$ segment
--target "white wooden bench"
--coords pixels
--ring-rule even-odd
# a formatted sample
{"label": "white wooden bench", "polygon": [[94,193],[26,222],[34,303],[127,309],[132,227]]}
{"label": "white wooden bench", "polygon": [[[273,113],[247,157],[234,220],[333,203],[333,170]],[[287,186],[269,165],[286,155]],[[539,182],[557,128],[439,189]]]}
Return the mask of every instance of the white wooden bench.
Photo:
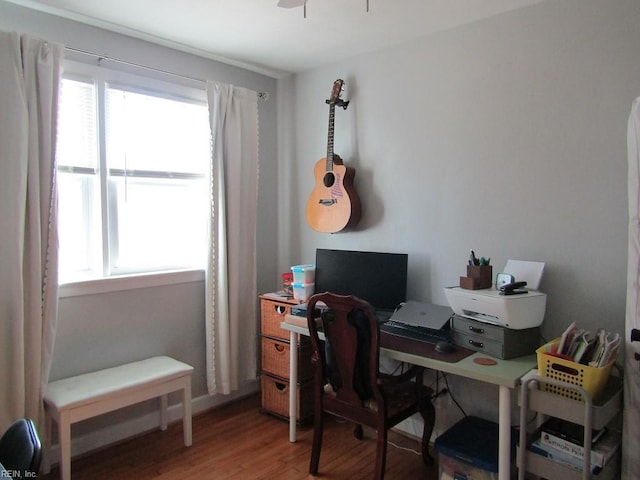
{"label": "white wooden bench", "polygon": [[80,375],[48,383],[44,396],[45,416],[45,453],[44,470],[47,474],[50,469],[50,452],[51,418],[57,422],[59,434],[61,480],[71,480],[71,424],[86,419],[153,398],[160,397],[160,422],[162,431],[167,428],[168,393],[182,390],[183,423],[184,445],[190,447],[192,443],[191,385],[192,366],[166,356],[160,356],[95,372]]}

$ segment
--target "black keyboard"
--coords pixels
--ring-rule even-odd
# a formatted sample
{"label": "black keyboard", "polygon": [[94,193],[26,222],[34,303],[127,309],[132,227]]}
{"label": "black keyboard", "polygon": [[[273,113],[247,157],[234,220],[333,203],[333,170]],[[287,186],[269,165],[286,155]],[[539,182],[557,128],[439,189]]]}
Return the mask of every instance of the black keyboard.
{"label": "black keyboard", "polygon": [[421,341],[433,344],[437,344],[438,342],[448,340],[449,336],[446,331],[437,331],[424,327],[417,326],[391,320],[390,320],[380,325],[380,330],[387,333],[410,338]]}

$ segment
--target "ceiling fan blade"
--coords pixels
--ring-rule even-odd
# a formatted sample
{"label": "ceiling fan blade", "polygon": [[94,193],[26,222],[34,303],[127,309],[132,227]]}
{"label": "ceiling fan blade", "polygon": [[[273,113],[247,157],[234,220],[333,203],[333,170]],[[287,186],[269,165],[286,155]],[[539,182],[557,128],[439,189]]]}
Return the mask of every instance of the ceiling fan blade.
{"label": "ceiling fan blade", "polygon": [[293,8],[303,6],[306,4],[307,0],[279,0],[277,5],[278,7],[289,8]]}

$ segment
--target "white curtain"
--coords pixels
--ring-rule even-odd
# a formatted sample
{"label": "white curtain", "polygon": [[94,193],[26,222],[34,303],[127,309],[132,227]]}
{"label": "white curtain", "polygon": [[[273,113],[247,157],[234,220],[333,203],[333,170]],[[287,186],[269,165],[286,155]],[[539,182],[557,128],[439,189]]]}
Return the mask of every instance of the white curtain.
{"label": "white curtain", "polygon": [[256,92],[226,84],[206,82],[212,134],[211,211],[209,230],[209,256],[206,277],[206,317],[207,381],[209,394],[229,394],[248,381],[256,378],[257,333],[256,238],[258,176],[258,112]]}
{"label": "white curtain", "polygon": [[56,122],[63,46],[13,32],[0,32],[0,287],[0,337],[3,343],[0,352],[0,432],[18,418],[26,416],[42,425],[42,395],[49,375],[57,317],[57,233],[56,220],[55,155]]}
{"label": "white curtain", "polygon": [[640,329],[640,173],[640,97],[633,102],[628,124],[628,181],[629,223],[627,289],[625,340],[625,356],[624,413],[622,455],[622,478],[628,480],[640,479],[640,462],[637,455],[640,450],[640,362],[634,358],[635,353],[640,353],[640,344],[630,342],[631,329]]}

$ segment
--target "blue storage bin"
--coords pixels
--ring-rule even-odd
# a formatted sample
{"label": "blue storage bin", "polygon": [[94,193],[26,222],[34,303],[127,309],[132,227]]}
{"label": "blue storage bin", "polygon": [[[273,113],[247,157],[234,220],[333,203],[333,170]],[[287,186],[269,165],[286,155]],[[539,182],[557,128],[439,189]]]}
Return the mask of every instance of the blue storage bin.
{"label": "blue storage bin", "polygon": [[[473,416],[468,416],[461,420],[437,438],[434,444],[435,449],[439,454],[439,480],[497,480],[498,467],[499,427],[497,423]],[[512,434],[512,447],[511,458],[515,457],[515,435]]]}

